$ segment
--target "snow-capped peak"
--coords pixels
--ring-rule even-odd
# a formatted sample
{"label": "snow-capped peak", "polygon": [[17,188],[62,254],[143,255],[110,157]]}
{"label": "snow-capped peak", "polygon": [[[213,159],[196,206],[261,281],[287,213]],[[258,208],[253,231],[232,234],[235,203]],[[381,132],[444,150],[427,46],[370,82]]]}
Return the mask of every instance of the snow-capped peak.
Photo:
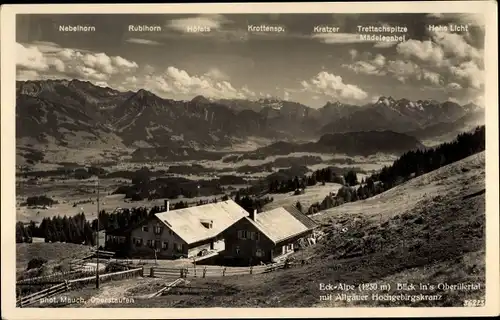
{"label": "snow-capped peak", "polygon": [[279,110],[283,107],[283,101],[279,99],[275,98],[262,98],[264,99],[259,99],[259,103],[261,103],[263,107],[271,107],[272,109]]}
{"label": "snow-capped peak", "polygon": [[390,96],[389,97],[381,96],[378,100],[376,104],[383,104],[387,106],[389,106],[393,105],[396,101]]}

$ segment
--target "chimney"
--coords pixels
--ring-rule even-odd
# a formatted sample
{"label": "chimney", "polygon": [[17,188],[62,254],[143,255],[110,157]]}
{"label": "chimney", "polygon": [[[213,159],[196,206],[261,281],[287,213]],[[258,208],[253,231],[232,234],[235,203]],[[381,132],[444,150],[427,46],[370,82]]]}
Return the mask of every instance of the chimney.
{"label": "chimney", "polygon": [[251,220],[256,221],[256,219],[257,209],[254,209],[253,212],[251,212],[249,216]]}

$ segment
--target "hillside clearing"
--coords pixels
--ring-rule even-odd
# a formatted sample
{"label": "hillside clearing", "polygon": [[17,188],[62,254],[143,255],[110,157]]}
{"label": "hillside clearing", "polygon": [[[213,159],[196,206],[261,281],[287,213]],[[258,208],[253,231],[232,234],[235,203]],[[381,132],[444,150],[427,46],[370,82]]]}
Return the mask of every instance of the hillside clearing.
{"label": "hillside clearing", "polygon": [[314,218],[320,222],[324,222],[333,217],[351,217],[359,215],[380,221],[384,221],[405,211],[410,210],[416,206],[419,202],[426,199],[430,200],[435,197],[445,194],[452,195],[468,194],[485,188],[484,175],[484,151],[455,163],[448,165],[429,173],[415,178],[397,187],[375,196],[364,200],[346,204],[323,211],[315,214]]}
{"label": "hillside clearing", "polygon": [[90,246],[68,243],[48,243],[42,242],[40,243],[20,243],[16,244],[16,269],[19,271],[25,270],[30,260],[34,258],[43,258],[47,260],[49,265],[59,263],[68,262],[74,259],[80,258],[91,253],[92,248]]}
{"label": "hillside clearing", "polygon": [[281,193],[277,194],[269,194],[265,195],[273,198],[272,202],[264,206],[264,210],[269,210],[280,207],[285,206],[295,206],[297,202],[301,203],[302,207],[305,210],[310,207],[310,205],[316,202],[320,202],[321,203],[326,196],[331,193],[337,193],[342,186],[342,185],[335,183],[325,183],[325,186],[319,183],[314,186],[310,186],[304,189],[304,194],[294,195],[294,192]]}

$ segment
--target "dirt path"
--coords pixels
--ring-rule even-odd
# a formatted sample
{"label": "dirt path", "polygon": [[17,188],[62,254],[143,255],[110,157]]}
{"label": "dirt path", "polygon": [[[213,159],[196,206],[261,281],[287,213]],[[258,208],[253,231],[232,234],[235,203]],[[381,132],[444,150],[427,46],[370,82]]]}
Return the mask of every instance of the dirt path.
{"label": "dirt path", "polygon": [[98,306],[102,304],[120,304],[133,303],[133,298],[126,292],[137,285],[137,279],[128,279],[128,280],[121,282],[118,286],[116,282],[112,282],[103,286],[101,290],[95,295],[90,298],[86,301],[85,307],[94,307]]}

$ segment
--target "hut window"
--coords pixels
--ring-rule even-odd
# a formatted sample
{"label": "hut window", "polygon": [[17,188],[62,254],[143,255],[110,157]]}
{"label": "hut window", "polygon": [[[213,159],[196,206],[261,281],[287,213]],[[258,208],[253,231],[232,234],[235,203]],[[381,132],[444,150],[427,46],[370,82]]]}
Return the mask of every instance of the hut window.
{"label": "hut window", "polygon": [[157,235],[162,233],[162,229],[163,229],[161,226],[157,225],[154,229],[155,234],[157,234]]}
{"label": "hut window", "polygon": [[260,249],[257,249],[256,252],[256,256],[258,257],[262,257],[264,256],[264,252]]}
{"label": "hut window", "polygon": [[248,234],[247,230],[239,230],[238,233],[238,238],[241,239],[248,239]]}
{"label": "hut window", "polygon": [[134,242],[136,246],[142,246],[142,238],[134,238]]}

